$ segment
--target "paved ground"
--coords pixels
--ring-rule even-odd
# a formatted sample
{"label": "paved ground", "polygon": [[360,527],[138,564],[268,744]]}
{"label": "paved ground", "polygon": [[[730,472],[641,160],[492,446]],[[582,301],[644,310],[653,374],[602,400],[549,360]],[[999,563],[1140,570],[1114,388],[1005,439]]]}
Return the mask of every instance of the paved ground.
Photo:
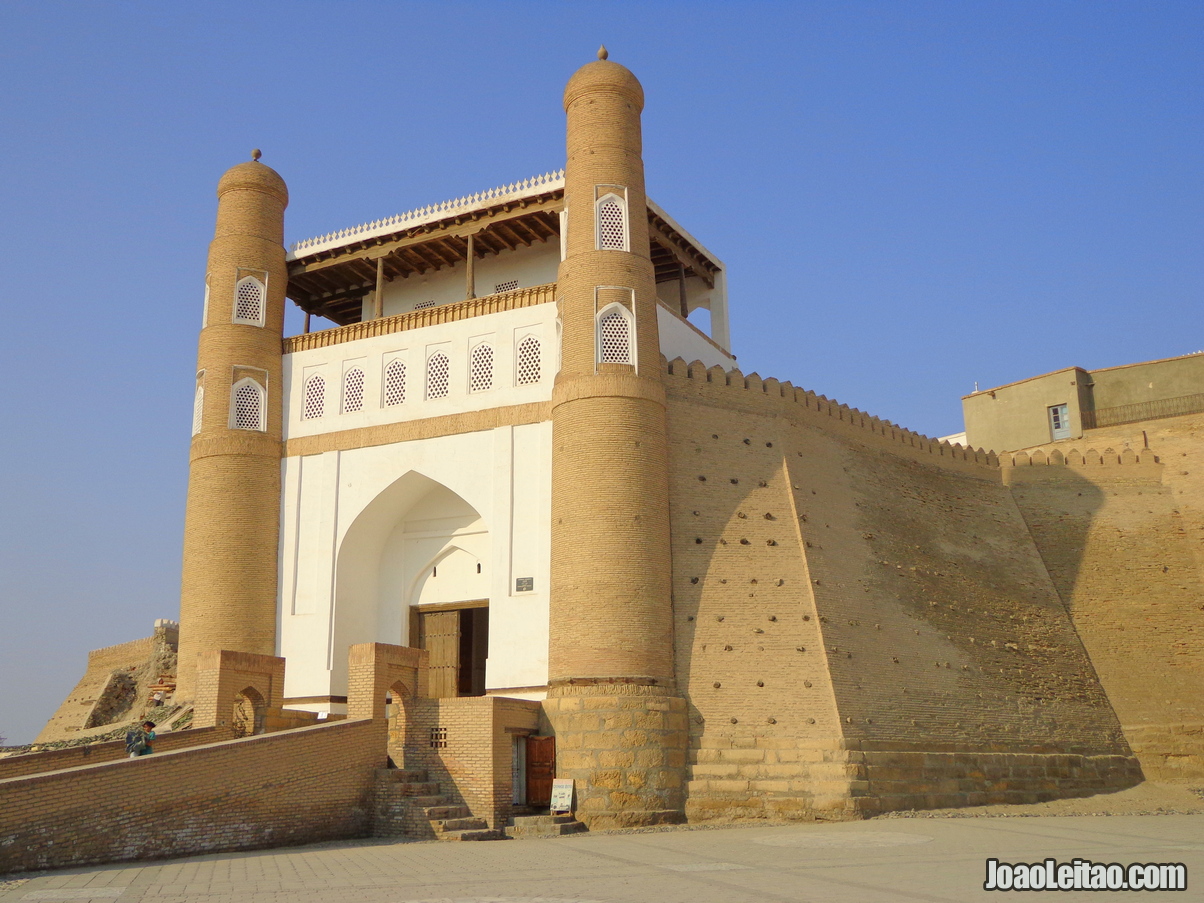
{"label": "paved ground", "polygon": [[[981,890],[987,856],[1013,862],[1086,858],[1099,862],[1184,862],[1188,869],[1188,891],[1170,899],[1204,900],[1204,815],[1122,815],[961,819],[879,819],[854,823],[722,828],[473,843],[356,841],[249,853],[209,855],[177,860],[57,871],[22,881],[0,882],[0,901],[111,901],[151,903],[261,903],[327,901],[338,903],[496,903],[739,903],[797,901],[821,903],[876,903],[880,901],[970,901],[1000,897]],[[1103,898],[1107,892],[1073,892],[1074,899]],[[1166,895],[1128,893],[1126,900]]]}

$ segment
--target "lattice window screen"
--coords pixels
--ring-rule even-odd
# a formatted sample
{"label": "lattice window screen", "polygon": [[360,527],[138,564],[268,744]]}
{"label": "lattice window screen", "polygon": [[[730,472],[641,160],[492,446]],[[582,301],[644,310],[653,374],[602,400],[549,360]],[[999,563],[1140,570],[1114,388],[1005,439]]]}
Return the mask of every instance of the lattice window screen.
{"label": "lattice window screen", "polygon": [[613,308],[603,314],[599,319],[600,362],[631,364],[630,321],[621,309]]}
{"label": "lattice window screen", "polygon": [[253,277],[246,277],[238,281],[235,291],[234,320],[240,322],[261,324],[264,319],[264,286],[259,280]]}
{"label": "lattice window screen", "polygon": [[394,360],[386,367],[385,376],[385,387],[384,398],[386,406],[402,405],[406,399],[406,366],[404,362],[399,360]]}
{"label": "lattice window screen", "polygon": [[450,367],[448,357],[441,352],[437,352],[428,359],[427,366],[427,384],[426,395],[428,399],[434,399],[446,397],[449,391],[449,379]]}
{"label": "lattice window screen", "polygon": [[471,353],[469,387],[471,392],[478,392],[493,388],[493,349],[491,345],[484,343],[475,347]]}
{"label": "lattice window screen", "polygon": [[528,336],[519,343],[517,355],[517,385],[525,385],[539,383],[541,376],[541,343],[535,336]]}
{"label": "lattice window screen", "polygon": [[234,392],[234,429],[263,430],[263,393],[261,388],[251,381],[246,381],[237,386]]}
{"label": "lattice window screen", "polygon": [[363,411],[365,376],[363,370],[358,368],[353,368],[344,375],[343,400],[343,410],[346,414]]}
{"label": "lattice window screen", "polygon": [[431,308],[436,306],[436,301],[432,300],[427,300],[416,303],[413,309],[416,310]]}
{"label": "lattice window screen", "polygon": [[518,280],[510,280],[495,284],[494,293],[503,293],[517,290],[519,288],[519,284]]}
{"label": "lattice window screen", "polygon": [[195,436],[201,431],[203,419],[204,389],[203,385],[197,384],[195,392],[192,425],[192,435]]}
{"label": "lattice window screen", "polygon": [[626,250],[626,232],[623,206],[619,200],[613,196],[606,196],[597,204],[598,234],[598,248],[605,249]]}
{"label": "lattice window screen", "polygon": [[305,382],[302,412],[303,419],[314,419],[321,418],[324,413],[325,389],[325,379],[319,375],[314,375]]}

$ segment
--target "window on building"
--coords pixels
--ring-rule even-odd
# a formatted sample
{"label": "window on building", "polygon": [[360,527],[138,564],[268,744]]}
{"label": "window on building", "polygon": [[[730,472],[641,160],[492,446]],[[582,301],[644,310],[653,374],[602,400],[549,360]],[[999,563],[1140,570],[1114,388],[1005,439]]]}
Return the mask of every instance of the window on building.
{"label": "window on building", "polygon": [[264,417],[264,389],[251,378],[241,380],[234,385],[232,392],[233,399],[232,406],[232,428],[261,431],[265,430]]}
{"label": "window on building", "polygon": [[436,301],[432,300],[425,300],[415,304],[413,309],[418,310],[431,308],[436,306]]}
{"label": "window on building", "polygon": [[516,384],[521,385],[526,385],[538,383],[541,377],[541,347],[539,339],[534,336],[528,336],[519,343],[516,358]]}
{"label": "window on building", "polygon": [[208,318],[210,298],[210,292],[209,277],[207,273],[204,289],[202,324],[202,329],[208,325]]}
{"label": "window on building", "polygon": [[627,250],[628,245],[625,206],[624,202],[617,194],[607,194],[598,200],[596,206],[597,232],[597,249]]}
{"label": "window on building", "polygon": [[265,290],[263,283],[253,276],[248,276],[239,280],[236,285],[233,315],[233,322],[238,323],[263,326],[264,320]]}
{"label": "window on building", "polygon": [[386,366],[385,377],[384,402],[386,406],[391,406],[404,404],[406,397],[406,364],[400,360],[394,360]]}
{"label": "window on building", "polygon": [[617,363],[632,364],[631,339],[631,324],[630,313],[622,305],[612,305],[601,312],[598,318],[598,361],[602,363]]}
{"label": "window on building", "polygon": [[357,367],[350,370],[344,375],[343,396],[343,412],[348,414],[363,411],[365,375],[363,370]]}
{"label": "window on building", "polygon": [[493,388],[493,347],[487,343],[480,343],[471,351],[470,362],[469,387],[470,392],[484,391]]}
{"label": "window on building", "polygon": [[436,352],[427,360],[426,398],[431,399],[445,398],[448,394],[449,386],[450,363],[447,356],[441,352]]}
{"label": "window on building", "polygon": [[320,419],[324,413],[325,389],[325,379],[320,375],[313,375],[304,383],[302,410],[302,419]]}
{"label": "window on building", "polygon": [[194,404],[192,424],[192,435],[195,436],[201,431],[203,421],[204,387],[199,377],[194,396]]}
{"label": "window on building", "polygon": [[1071,438],[1071,432],[1069,420],[1068,404],[1051,405],[1048,409],[1048,414],[1052,440]]}
{"label": "window on building", "polygon": [[519,284],[518,280],[510,280],[495,284],[494,293],[503,293],[517,290],[519,288]]}

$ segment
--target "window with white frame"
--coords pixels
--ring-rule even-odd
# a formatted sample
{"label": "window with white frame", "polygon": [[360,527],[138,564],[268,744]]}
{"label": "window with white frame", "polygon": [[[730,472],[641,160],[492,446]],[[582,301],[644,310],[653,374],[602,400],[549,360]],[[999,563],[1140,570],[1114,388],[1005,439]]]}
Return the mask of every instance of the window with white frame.
{"label": "window with white frame", "polygon": [[384,405],[389,406],[404,404],[406,399],[406,365],[404,361],[398,360],[392,360],[385,369],[384,390]]}
{"label": "window with white frame", "polygon": [[196,436],[201,431],[203,420],[204,388],[202,380],[203,374],[198,376],[194,397],[194,403],[192,425],[192,436]]}
{"label": "window with white frame", "polygon": [[261,431],[265,430],[264,419],[264,389],[251,377],[237,381],[232,390],[232,428]]}
{"label": "window with white frame", "polygon": [[469,388],[470,392],[484,391],[493,388],[493,361],[494,355],[492,346],[488,343],[481,343],[474,347],[470,356]]}
{"label": "window with white frame", "polygon": [[528,385],[538,383],[541,377],[541,344],[538,338],[534,336],[527,336],[518,345],[516,356],[516,385]]}
{"label": "window with white frame", "polygon": [[628,244],[625,201],[615,193],[608,193],[596,201],[597,249],[620,250],[627,250]]}
{"label": "window with white frame", "polygon": [[264,322],[265,292],[264,284],[258,279],[252,276],[245,276],[236,283],[233,313],[233,322],[237,323],[262,326]]}
{"label": "window with white frame", "polygon": [[314,374],[304,383],[302,406],[302,419],[317,419],[322,417],[324,413],[325,391],[325,379],[320,375]]}
{"label": "window with white frame", "polygon": [[1048,407],[1048,415],[1052,440],[1071,438],[1068,404],[1064,403]]}
{"label": "window with white frame", "polygon": [[344,374],[343,389],[343,413],[355,413],[363,410],[365,377],[363,370],[357,367],[349,370]]}
{"label": "window with white frame", "polygon": [[603,363],[611,363],[632,364],[632,328],[630,312],[623,305],[615,304],[607,307],[599,314],[597,322],[598,350],[598,362]]}
{"label": "window with white frame", "polygon": [[443,352],[434,352],[427,361],[426,396],[429,400],[447,397],[449,390],[450,364],[448,357]]}

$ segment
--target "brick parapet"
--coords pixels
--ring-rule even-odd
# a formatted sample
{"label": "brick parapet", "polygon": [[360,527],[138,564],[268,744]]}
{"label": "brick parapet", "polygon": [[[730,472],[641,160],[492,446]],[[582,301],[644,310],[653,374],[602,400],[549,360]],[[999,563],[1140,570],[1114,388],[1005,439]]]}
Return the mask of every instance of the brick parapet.
{"label": "brick parapet", "polygon": [[[123,739],[78,746],[37,752],[0,758],[0,780],[129,758]],[[156,753],[173,751],[234,738],[228,727],[199,727],[159,734],[154,742]]]}

